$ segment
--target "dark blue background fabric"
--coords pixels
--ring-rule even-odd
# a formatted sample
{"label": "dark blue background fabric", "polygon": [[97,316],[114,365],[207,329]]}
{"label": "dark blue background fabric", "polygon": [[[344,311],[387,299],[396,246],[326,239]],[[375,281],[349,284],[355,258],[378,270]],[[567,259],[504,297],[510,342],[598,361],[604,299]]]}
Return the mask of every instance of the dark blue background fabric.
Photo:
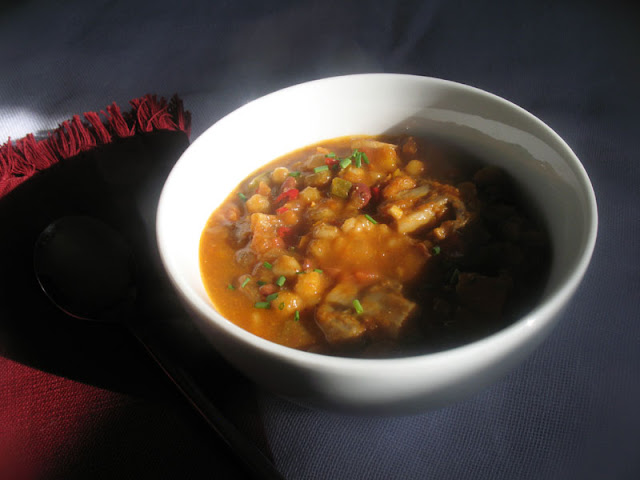
{"label": "dark blue background fabric", "polygon": [[[588,273],[555,331],[525,363],[498,382],[465,401],[422,415],[383,418],[348,416],[308,410],[257,390],[260,417],[248,419],[236,408],[237,423],[259,423],[278,469],[289,479],[462,479],[640,479],[640,168],[639,163],[640,14],[631,2],[511,1],[479,2],[411,0],[381,0],[374,2],[345,2],[332,0],[179,2],[177,1],[16,2],[0,6],[0,141],[52,128],[75,113],[101,109],[114,100],[120,104],[149,92],[167,96],[178,92],[193,115],[193,140],[215,121],[242,104],[281,87],[327,76],[364,72],[396,72],[440,77],[482,88],[524,107],[558,132],[582,160],[596,191],[600,220],[598,241]],[[201,478],[216,478],[216,472],[203,470]],[[234,472],[217,472],[221,478],[233,478]]]}

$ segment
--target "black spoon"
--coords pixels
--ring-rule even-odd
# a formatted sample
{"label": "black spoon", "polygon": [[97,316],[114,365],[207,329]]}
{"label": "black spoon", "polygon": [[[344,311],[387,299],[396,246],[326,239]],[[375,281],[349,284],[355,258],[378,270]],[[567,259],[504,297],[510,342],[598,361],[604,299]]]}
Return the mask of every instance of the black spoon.
{"label": "black spoon", "polygon": [[37,279],[44,292],[55,305],[70,316],[84,320],[108,322],[123,322],[201,416],[229,446],[242,462],[257,478],[278,479],[283,478],[264,454],[237,429],[202,392],[188,373],[169,359],[165,351],[152,342],[147,330],[139,326],[132,317],[132,309],[136,296],[136,266],[131,248],[119,233],[97,219],[87,216],[67,216],[52,222],[38,237],[34,251],[34,267]]}

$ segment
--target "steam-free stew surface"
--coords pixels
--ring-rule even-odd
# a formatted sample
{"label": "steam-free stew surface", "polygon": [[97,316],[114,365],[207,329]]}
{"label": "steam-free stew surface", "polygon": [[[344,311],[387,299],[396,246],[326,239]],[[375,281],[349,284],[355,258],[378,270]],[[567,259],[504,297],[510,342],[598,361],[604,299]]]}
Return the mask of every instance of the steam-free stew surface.
{"label": "steam-free stew surface", "polygon": [[294,348],[329,354],[369,356],[407,354],[441,349],[467,342],[500,329],[535,301],[545,279],[549,262],[549,243],[545,232],[521,204],[519,192],[501,170],[482,164],[457,149],[427,140],[404,136],[400,137],[344,137],[309,146],[276,160],[244,180],[211,216],[203,232],[200,247],[201,272],[208,293],[217,310],[229,320],[260,337]]}

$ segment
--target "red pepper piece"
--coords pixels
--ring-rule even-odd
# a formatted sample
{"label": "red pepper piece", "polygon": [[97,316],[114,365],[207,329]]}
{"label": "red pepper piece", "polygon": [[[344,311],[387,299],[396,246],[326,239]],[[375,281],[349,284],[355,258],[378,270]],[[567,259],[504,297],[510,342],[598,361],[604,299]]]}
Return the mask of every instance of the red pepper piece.
{"label": "red pepper piece", "polygon": [[278,203],[283,200],[285,199],[290,200],[288,201],[294,200],[298,197],[299,191],[298,189],[294,188],[293,188],[281,193],[276,199],[276,203]]}
{"label": "red pepper piece", "polygon": [[292,230],[290,227],[285,226],[281,226],[277,228],[277,235],[280,237],[284,237],[290,234]]}
{"label": "red pepper piece", "polygon": [[276,215],[277,214],[281,214],[289,210],[289,208],[285,206],[284,206],[275,210]]}

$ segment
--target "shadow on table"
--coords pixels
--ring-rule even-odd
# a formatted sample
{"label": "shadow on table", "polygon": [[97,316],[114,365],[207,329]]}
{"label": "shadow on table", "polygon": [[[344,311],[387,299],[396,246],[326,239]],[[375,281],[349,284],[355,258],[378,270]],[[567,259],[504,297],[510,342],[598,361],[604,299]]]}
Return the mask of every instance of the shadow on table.
{"label": "shadow on table", "polygon": [[[163,183],[172,166],[189,144],[183,132],[159,131],[119,140],[60,162],[30,178],[0,200],[0,355],[36,369],[92,385],[144,398],[170,397],[176,390],[124,326],[75,320],[58,310],[41,290],[33,272],[33,247],[39,234],[49,223],[64,215],[90,215],[100,219],[120,232],[132,246],[138,269],[138,296],[135,320],[153,326],[154,338],[178,361],[189,370],[201,387],[233,421],[234,416],[255,416],[258,420],[250,423],[256,428],[261,428],[258,408],[255,402],[255,387],[220,358],[202,337],[178,301],[160,263],[155,240],[155,209]],[[263,432],[248,432],[265,445]]]}

